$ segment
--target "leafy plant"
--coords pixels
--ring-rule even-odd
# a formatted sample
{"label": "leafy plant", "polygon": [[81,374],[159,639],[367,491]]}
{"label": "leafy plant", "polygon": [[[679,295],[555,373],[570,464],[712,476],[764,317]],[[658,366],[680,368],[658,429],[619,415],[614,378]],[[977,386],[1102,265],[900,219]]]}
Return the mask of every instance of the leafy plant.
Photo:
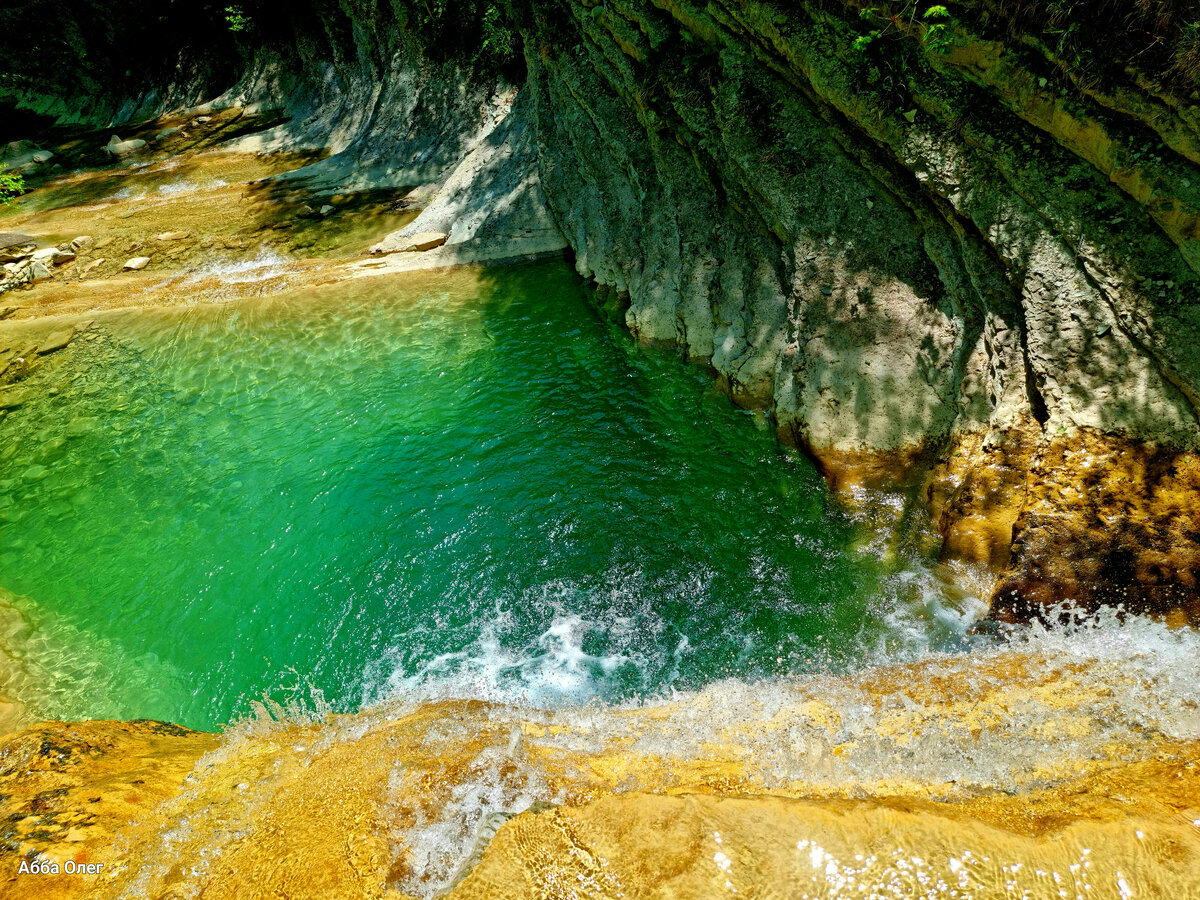
{"label": "leafy plant", "polygon": [[245,31],[249,28],[251,21],[241,6],[227,6],[224,11],[224,15],[225,21],[230,31],[236,33]]}
{"label": "leafy plant", "polygon": [[858,36],[852,43],[852,49],[858,53],[865,53],[872,43],[880,37],[880,32],[873,31],[866,34]]}
{"label": "leafy plant", "polygon": [[403,28],[425,53],[436,60],[457,56],[468,56],[483,69],[502,72],[523,64],[519,34],[512,21],[506,4],[495,0],[408,0],[403,5],[405,18]]}
{"label": "leafy plant", "polygon": [[482,39],[481,50],[484,56],[496,60],[507,60],[515,54],[515,34],[509,22],[497,5],[489,3],[484,12],[481,23]]}
{"label": "leafy plant", "polygon": [[927,24],[925,35],[925,44],[931,50],[938,53],[947,53],[953,44],[952,18],[946,6],[935,5],[926,10],[922,17]]}
{"label": "leafy plant", "polygon": [[12,205],[17,197],[25,192],[24,180],[22,174],[6,171],[4,164],[0,164],[0,204],[7,205]]}

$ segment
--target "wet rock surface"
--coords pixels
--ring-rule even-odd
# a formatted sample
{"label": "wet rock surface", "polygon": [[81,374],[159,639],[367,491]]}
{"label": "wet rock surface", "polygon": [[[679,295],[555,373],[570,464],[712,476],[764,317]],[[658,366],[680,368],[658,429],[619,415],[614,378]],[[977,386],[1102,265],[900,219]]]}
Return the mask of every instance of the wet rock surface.
{"label": "wet rock surface", "polygon": [[[1094,896],[1119,896],[1122,881],[1152,896],[1185,896],[1200,877],[1200,752],[1183,718],[1159,720],[1168,735],[1138,732],[1136,711],[1121,725],[1107,694],[1136,687],[1143,677],[1111,664],[1005,652],[968,664],[935,662],[848,679],[790,683],[748,694],[731,685],[642,710],[539,711],[464,701],[386,706],[361,714],[294,722],[248,721],[223,739],[156,722],[41,725],[0,742],[0,799],[8,824],[0,881],[12,897],[172,897],[183,886],[204,896],[377,897],[704,897],[790,889],[833,898],[860,884],[897,894],[1053,897],[1065,881]],[[95,877],[17,875],[20,860],[102,864]],[[979,745],[1002,735],[1008,752],[984,758]],[[1014,702],[1027,712],[1024,722],[1009,718]]]}
{"label": "wet rock surface", "polygon": [[[1126,122],[1114,118],[1111,93],[1068,99],[1040,73],[1063,63],[979,36],[960,22],[952,51],[924,47],[918,26],[880,44],[869,60],[857,51],[858,9],[802,3],[784,13],[756,4],[557,3],[532,0],[528,60],[537,118],[544,189],[581,272],[615,291],[630,327],[649,341],[671,343],[712,366],[737,403],[769,408],[784,439],[810,451],[841,490],[864,485],[907,491],[913,508],[933,503],[948,555],[1003,567],[1027,614],[1052,596],[1092,603],[1105,598],[1102,582],[1069,576],[1045,556],[1074,541],[1102,560],[1135,606],[1192,613],[1198,540],[1195,530],[1173,528],[1174,506],[1139,499],[1131,512],[1116,494],[1082,495],[1062,488],[1089,480],[1085,457],[1157,459],[1154,470],[1194,466],[1198,439],[1200,284],[1194,210],[1200,178],[1192,99],[1177,98],[1170,113],[1138,115],[1161,102],[1143,83],[1121,85]],[[1149,520],[1170,565],[1121,549]],[[893,64],[906,77],[884,79]]]}

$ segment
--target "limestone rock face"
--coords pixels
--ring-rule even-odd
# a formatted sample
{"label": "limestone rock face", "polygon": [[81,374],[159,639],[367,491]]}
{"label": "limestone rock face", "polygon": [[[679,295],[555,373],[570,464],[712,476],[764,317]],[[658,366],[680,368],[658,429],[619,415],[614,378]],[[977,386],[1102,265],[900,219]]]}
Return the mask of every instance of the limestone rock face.
{"label": "limestone rock face", "polygon": [[[304,183],[314,216],[340,191],[408,188],[422,215],[373,249],[387,254],[421,231],[448,234],[445,246],[373,264],[399,269],[532,256],[570,246],[581,274],[597,281],[638,335],[711,366],[735,403],[769,410],[783,439],[808,451],[845,497],[864,485],[900,492],[908,512],[932,512],[947,557],[983,562],[1004,574],[995,594],[1004,615],[1033,613],[1052,598],[1099,603],[1097,572],[1135,606],[1194,616],[1200,532],[1172,527],[1171,512],[1200,488],[1193,475],[1200,436],[1200,112],[1196,97],[1131,68],[1106,82],[1078,77],[1068,62],[985,21],[993,4],[969,0],[955,7],[952,40],[930,47],[924,25],[898,15],[868,55],[860,51],[865,3],[636,0],[515,0],[509,5],[525,51],[527,77],[519,86],[484,77],[454,53],[428,56],[396,13],[414,4],[364,0],[349,7],[302,2],[288,23],[298,38],[254,49],[227,91],[195,115],[234,105],[286,110],[286,122],[230,145],[243,151],[322,150],[329,156],[282,179]],[[1096,458],[1116,460],[1147,493],[1078,488],[1096,477]],[[114,122],[126,122],[188,86],[128,98]],[[1074,546],[1095,566],[1046,562]],[[39,105],[65,114],[73,98]]]}
{"label": "limestone rock face", "polygon": [[[897,34],[886,47],[903,58],[905,78],[884,80],[855,49],[858,10],[837,4],[793,3],[786,13],[740,0],[695,4],[626,0],[617,4],[526,0],[525,45],[537,118],[543,186],[560,227],[575,251],[578,269],[624,299],[628,326],[644,339],[678,345],[690,358],[710,363],[737,403],[770,409],[782,438],[811,452],[837,488],[871,485],[907,491],[910,504],[932,507],[948,556],[978,560],[1005,570],[1006,609],[1035,610],[1052,598],[1098,603],[1097,582],[1080,568],[1039,563],[1073,544],[1133,603],[1164,611],[1189,607],[1200,575],[1200,533],[1170,527],[1176,502],[1158,503],[1161,495],[1196,498],[1195,454],[1200,444],[1200,145],[1195,99],[1163,101],[1132,78],[1117,97],[1084,87],[1069,99],[1034,71],[1059,65],[1025,48],[1011,49],[961,28],[949,52],[932,51],[915,35]],[[1098,459],[1135,459],[1146,491],[1086,492],[1081,486]]]}

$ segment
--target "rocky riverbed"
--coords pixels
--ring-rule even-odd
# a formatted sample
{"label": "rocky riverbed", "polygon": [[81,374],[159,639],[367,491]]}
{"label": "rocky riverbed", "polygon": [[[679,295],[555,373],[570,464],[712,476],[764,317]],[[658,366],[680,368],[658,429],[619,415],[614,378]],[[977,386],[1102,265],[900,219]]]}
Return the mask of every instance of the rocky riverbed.
{"label": "rocky riverbed", "polygon": [[[360,277],[408,278],[416,270],[568,254],[605,309],[648,345],[665,346],[709,370],[717,388],[816,461],[839,503],[938,557],[937,576],[990,606],[983,650],[929,653],[921,662],[855,671],[727,680],[650,702],[581,706],[388,696],[337,716],[320,701],[266,707],[217,736],[151,721],[29,724],[19,695],[0,699],[6,737],[0,743],[0,886],[9,896],[622,897],[801,896],[1200,897],[1200,805],[1195,623],[1200,620],[1200,230],[1200,113],[1184,46],[1168,73],[1156,24],[1126,9],[1130,53],[1101,61],[1064,38],[1105,24],[1118,3],[1064,28],[1019,4],[967,0],[952,7],[834,2],[513,0],[506,8],[509,56],[487,63],[482,31],[439,30],[430,4],[304,0],[235,38],[219,21],[139,47],[122,37],[145,25],[90,0],[80,8],[125,22],[125,30],[68,30],[53,54],[23,34],[9,54],[23,71],[2,73],[6,162],[33,189],[0,215],[0,429],[26,406],[41,374],[67,381],[75,352],[108,341],[93,320],[119,309],[181,307],[335,290]],[[24,635],[29,622],[7,612],[0,628]],[[150,27],[199,8],[144,15]],[[100,663],[67,658],[68,674]]]}
{"label": "rocky riverbed", "polygon": [[[485,703],[390,704],[347,718],[265,712],[222,739],[155,722],[46,724],[0,742],[1,808],[9,824],[1,854],[0,884],[11,897],[267,897],[714,897],[728,894],[809,896],[962,897],[1189,897],[1200,883],[1200,758],[1195,709],[1151,711],[1164,698],[1136,666],[1046,647],[964,661],[938,661],[846,679],[810,679],[754,688],[729,684],[648,709],[538,711]],[[21,859],[56,865],[58,875],[16,875]],[[1149,702],[1143,710],[1119,708],[1130,690]],[[67,865],[100,865],[95,874],[69,874]]]}

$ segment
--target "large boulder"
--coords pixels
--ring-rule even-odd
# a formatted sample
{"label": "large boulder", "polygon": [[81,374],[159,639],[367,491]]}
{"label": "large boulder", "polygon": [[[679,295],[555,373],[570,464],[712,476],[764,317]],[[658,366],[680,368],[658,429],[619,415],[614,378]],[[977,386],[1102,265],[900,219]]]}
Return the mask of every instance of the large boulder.
{"label": "large boulder", "polygon": [[77,257],[74,251],[67,249],[62,249],[55,247],[47,247],[35,251],[32,256],[34,261],[42,262],[47,265],[58,266],[74,260]]}
{"label": "large boulder", "polygon": [[33,261],[28,270],[29,280],[29,284],[39,284],[53,279],[53,272],[48,264],[40,260]]}

